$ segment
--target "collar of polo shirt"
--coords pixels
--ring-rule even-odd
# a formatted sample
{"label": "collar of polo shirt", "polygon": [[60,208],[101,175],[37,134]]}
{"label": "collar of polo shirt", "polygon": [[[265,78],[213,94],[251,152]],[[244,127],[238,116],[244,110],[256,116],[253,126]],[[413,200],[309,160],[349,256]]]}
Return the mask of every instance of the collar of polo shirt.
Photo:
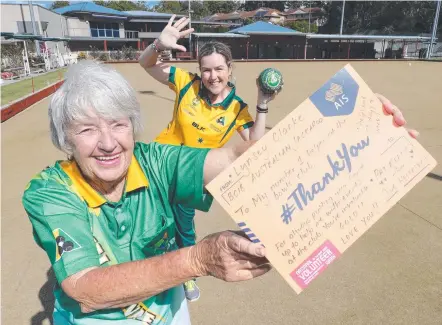
{"label": "collar of polo shirt", "polygon": [[216,107],[221,107],[225,110],[227,110],[236,94],[236,88],[234,84],[230,82],[228,82],[228,86],[232,88],[231,90],[225,99],[221,102],[216,104],[212,104],[207,92],[209,91],[204,87],[204,85],[201,79],[200,83],[200,87],[198,95],[201,98],[206,101],[209,106]]}
{"label": "collar of polo shirt", "polygon": [[[79,194],[87,203],[89,207],[96,208],[107,202],[105,198],[92,188],[89,184],[83,177],[76,163],[72,161],[65,161],[60,164],[64,171],[72,181],[73,185]],[[130,192],[143,187],[148,187],[149,184],[147,179],[134,155],[132,157],[131,163],[128,169],[125,193]]]}

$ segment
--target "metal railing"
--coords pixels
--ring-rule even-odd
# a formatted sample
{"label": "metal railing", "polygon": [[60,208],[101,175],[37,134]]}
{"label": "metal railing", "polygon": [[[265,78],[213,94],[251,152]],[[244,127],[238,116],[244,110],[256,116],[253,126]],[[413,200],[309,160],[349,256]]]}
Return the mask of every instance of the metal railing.
{"label": "metal railing", "polygon": [[125,31],[125,38],[132,39],[137,39],[140,37],[138,36],[139,32],[138,31],[126,30]]}
{"label": "metal railing", "polygon": [[[158,38],[161,33],[159,32],[140,32],[139,35],[140,38]],[[188,36],[189,35],[185,36],[188,37]]]}

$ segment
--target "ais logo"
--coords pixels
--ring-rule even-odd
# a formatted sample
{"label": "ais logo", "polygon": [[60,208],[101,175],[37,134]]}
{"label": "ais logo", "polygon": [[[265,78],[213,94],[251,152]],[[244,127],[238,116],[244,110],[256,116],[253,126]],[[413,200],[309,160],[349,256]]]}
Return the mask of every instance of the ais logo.
{"label": "ais logo", "polygon": [[335,103],[335,106],[337,110],[343,105],[348,102],[348,99],[343,92],[343,87],[340,85],[333,83],[332,83],[330,88],[325,94],[325,99],[331,102]]}
{"label": "ais logo", "polygon": [[324,85],[309,98],[313,103],[324,116],[338,116],[349,115],[353,112],[358,94],[359,86],[345,69],[342,69],[336,74]]}

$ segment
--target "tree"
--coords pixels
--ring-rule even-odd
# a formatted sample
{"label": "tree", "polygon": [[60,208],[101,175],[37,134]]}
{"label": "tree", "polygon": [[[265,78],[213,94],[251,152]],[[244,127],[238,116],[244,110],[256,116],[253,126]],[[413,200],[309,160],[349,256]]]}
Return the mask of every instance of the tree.
{"label": "tree", "polygon": [[[410,34],[431,33],[436,7],[436,1],[345,1],[344,34]],[[287,9],[318,7],[324,11],[325,25],[319,28],[320,33],[332,34],[339,33],[343,1],[246,1],[241,4],[237,1],[191,1],[192,18],[199,19],[217,13],[228,13],[237,10],[251,11],[263,7],[271,8],[283,11]],[[168,1],[162,0],[154,9],[155,11],[188,15],[188,1]],[[301,23],[292,28],[301,31],[308,31],[308,24]],[[442,19],[439,19],[438,32],[442,31]],[[310,28],[311,32],[315,32],[317,27],[311,24]]]}
{"label": "tree", "polygon": [[[229,13],[234,11],[239,8],[239,3],[236,1],[191,1],[192,17],[199,19],[217,13]],[[154,11],[168,13],[181,14],[188,15],[188,1],[170,1],[162,0],[154,7]]]}
{"label": "tree", "polygon": [[[2,71],[3,73],[3,68],[7,68],[14,67],[12,68],[23,66],[23,57],[22,52],[24,48],[23,49],[23,45],[20,41],[19,43],[15,43],[3,44],[1,48],[1,59],[2,57],[1,63]],[[29,44],[29,41],[26,41],[27,44]]]}
{"label": "tree", "polygon": [[318,26],[315,24],[310,24],[310,30],[308,21],[302,20],[301,21],[297,21],[286,23],[284,26],[295,30],[296,31],[304,33],[309,33],[307,32],[313,33],[317,33],[318,31]]}
{"label": "tree", "polygon": [[51,11],[52,10],[59,8],[65,7],[70,5],[70,2],[68,1],[54,1],[50,7]]}
{"label": "tree", "polygon": [[284,6],[288,9],[295,9],[303,7],[304,8],[323,8],[329,5],[328,1],[285,1]]}
{"label": "tree", "polygon": [[159,12],[177,14],[181,14],[185,13],[186,8],[185,10],[183,3],[179,1],[170,1],[162,0],[155,6],[153,8],[154,11]]}
{"label": "tree", "polygon": [[[238,1],[204,1],[203,5],[206,7],[209,14],[220,13],[229,13],[235,11],[239,9],[240,5]],[[192,1],[192,5],[193,7],[193,3]]]}
{"label": "tree", "polygon": [[[203,18],[212,14],[213,13],[209,12],[208,7],[204,2],[200,1],[193,1],[191,2],[191,6],[192,14],[191,12],[192,18],[199,19]],[[186,8],[186,12],[187,14],[187,9],[189,8]]]}
{"label": "tree", "polygon": [[276,9],[283,12],[286,7],[286,3],[291,1],[246,1],[241,5],[241,9],[247,11],[252,11],[262,7],[266,8]]}
{"label": "tree", "polygon": [[102,1],[93,1],[95,4],[119,11],[123,11],[142,10],[146,10],[148,9],[144,1],[131,1],[127,0],[113,1],[106,1],[100,0]]}
{"label": "tree", "polygon": [[[343,32],[346,34],[364,34],[368,33],[385,34],[407,34],[430,33],[436,8],[435,1],[346,1],[344,16]],[[338,33],[340,28],[342,5],[342,1],[335,1],[323,7],[326,11],[328,17],[327,22],[320,30],[321,33]],[[438,22],[442,27],[441,21]]]}
{"label": "tree", "polygon": [[248,25],[254,23],[254,20],[251,18],[245,18],[243,21],[243,25]]}

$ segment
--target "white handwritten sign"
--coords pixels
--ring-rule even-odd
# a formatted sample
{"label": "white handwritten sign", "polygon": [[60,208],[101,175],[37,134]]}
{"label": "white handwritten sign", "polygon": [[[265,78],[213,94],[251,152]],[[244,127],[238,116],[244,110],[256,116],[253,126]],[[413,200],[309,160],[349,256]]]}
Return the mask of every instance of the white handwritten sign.
{"label": "white handwritten sign", "polygon": [[382,104],[351,66],[347,65],[310,97],[288,115],[244,154],[208,185],[208,189],[251,240],[262,243],[266,248],[270,262],[298,294],[304,289],[399,200],[436,166],[436,162],[420,144],[409,136],[405,129],[393,126],[391,117],[383,113]]}

